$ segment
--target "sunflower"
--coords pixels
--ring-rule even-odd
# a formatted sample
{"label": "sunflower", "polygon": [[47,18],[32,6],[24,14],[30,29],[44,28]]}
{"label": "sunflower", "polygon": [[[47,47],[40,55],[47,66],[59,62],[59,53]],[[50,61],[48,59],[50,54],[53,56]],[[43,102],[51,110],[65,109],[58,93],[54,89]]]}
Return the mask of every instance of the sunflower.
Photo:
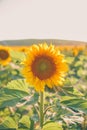
{"label": "sunflower", "polygon": [[73,50],[73,55],[76,56],[78,55],[79,51],[77,47],[74,47]]}
{"label": "sunflower", "polygon": [[27,53],[25,61],[23,61],[24,68],[23,66],[22,72],[24,76],[25,77],[27,82],[32,86],[34,86],[37,91],[44,91],[45,84],[46,85],[50,88],[51,88],[55,86],[62,85],[62,83],[64,80],[65,73],[67,70],[67,65],[64,59],[64,57],[56,47],[52,45],[48,46],[46,43],[42,43],[44,44],[33,45],[29,48],[29,52]]}
{"label": "sunflower", "polygon": [[10,48],[2,46],[0,46],[0,64],[4,66],[8,64],[11,60],[10,53]]}

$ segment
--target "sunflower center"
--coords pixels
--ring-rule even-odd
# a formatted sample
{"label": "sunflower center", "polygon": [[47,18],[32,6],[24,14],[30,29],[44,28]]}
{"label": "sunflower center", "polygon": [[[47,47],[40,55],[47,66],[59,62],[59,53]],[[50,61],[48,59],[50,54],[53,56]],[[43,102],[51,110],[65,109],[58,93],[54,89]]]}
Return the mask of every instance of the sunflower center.
{"label": "sunflower center", "polygon": [[0,50],[0,59],[3,60],[7,59],[9,56],[8,52],[4,50]]}
{"label": "sunflower center", "polygon": [[35,57],[35,58],[31,66],[31,67],[33,74],[41,80],[44,80],[49,78],[54,74],[56,70],[56,66],[52,57],[46,56],[42,56],[44,55],[40,56]]}
{"label": "sunflower center", "polygon": [[39,67],[41,68],[39,68],[41,72],[42,71],[45,71],[47,68],[47,64],[42,62]]}

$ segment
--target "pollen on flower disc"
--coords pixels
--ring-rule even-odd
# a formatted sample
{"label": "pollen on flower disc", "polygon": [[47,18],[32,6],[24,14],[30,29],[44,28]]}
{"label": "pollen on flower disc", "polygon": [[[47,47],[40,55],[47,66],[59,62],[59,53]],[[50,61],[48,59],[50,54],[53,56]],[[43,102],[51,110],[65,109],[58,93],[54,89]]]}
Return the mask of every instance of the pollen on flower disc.
{"label": "pollen on flower disc", "polygon": [[33,74],[41,80],[44,80],[49,78],[54,74],[56,70],[56,66],[53,59],[52,58],[52,57],[44,55],[39,55],[41,56],[36,56],[34,61],[32,63],[31,67]]}

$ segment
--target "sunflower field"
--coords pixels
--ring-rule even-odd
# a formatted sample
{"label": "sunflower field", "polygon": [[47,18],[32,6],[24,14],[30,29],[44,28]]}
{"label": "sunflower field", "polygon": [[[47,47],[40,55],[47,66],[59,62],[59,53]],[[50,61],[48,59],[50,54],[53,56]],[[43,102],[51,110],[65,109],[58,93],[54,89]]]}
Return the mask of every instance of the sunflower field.
{"label": "sunflower field", "polygon": [[30,46],[4,46],[0,45],[0,130],[87,130],[87,45],[65,45],[55,46],[52,44],[42,43],[40,44],[34,44]]}

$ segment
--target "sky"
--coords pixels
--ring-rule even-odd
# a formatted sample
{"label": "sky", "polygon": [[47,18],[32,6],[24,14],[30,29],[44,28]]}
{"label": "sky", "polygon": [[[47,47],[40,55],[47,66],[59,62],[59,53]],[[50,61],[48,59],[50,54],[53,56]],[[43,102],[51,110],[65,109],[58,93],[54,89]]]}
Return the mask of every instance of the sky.
{"label": "sky", "polygon": [[19,39],[60,39],[67,40],[86,41],[87,43],[87,0],[0,0],[0,40]]}

